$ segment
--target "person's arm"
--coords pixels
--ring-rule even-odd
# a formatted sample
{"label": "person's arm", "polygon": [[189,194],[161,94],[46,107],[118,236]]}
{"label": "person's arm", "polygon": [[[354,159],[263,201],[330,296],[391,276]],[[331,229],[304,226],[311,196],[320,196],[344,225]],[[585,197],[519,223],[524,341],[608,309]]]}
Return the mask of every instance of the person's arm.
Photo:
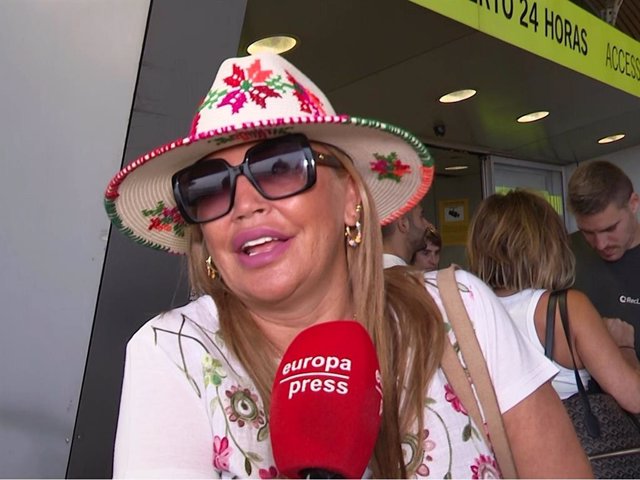
{"label": "person's arm", "polygon": [[[620,347],[611,335],[603,319],[587,297],[583,293],[576,290],[569,290],[567,300],[569,318],[576,351],[578,355],[577,361],[583,365],[604,391],[612,395],[622,407],[633,413],[640,413],[640,368],[634,350]],[[627,335],[621,334],[619,338],[624,339]]]}
{"label": "person's arm", "polygon": [[563,406],[549,380],[520,402],[503,414],[503,419],[518,473],[520,478],[593,478],[591,466],[576,436],[574,428]]}
{"label": "person's arm", "polygon": [[532,343],[522,336],[498,299],[487,286],[468,274],[460,272],[457,277],[462,285],[468,285],[470,295],[463,292],[462,296],[472,321],[490,373],[519,475],[523,478],[559,478],[564,477],[583,478],[592,476],[591,467],[582,449],[570,419],[550,382],[557,369]]}
{"label": "person's arm", "polygon": [[636,355],[635,342],[635,331],[632,325],[618,318],[602,318],[608,330],[615,342],[621,350],[621,352],[626,361],[635,369],[640,369],[640,361]]}

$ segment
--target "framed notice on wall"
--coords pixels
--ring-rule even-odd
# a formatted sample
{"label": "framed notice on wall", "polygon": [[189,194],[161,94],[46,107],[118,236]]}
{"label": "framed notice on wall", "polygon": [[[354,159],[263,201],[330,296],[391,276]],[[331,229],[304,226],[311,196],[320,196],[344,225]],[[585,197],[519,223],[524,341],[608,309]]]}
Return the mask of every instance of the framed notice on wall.
{"label": "framed notice on wall", "polygon": [[453,199],[449,200],[442,200],[438,202],[438,206],[440,226],[440,231],[444,245],[464,245],[466,242],[469,223],[469,204],[468,199]]}

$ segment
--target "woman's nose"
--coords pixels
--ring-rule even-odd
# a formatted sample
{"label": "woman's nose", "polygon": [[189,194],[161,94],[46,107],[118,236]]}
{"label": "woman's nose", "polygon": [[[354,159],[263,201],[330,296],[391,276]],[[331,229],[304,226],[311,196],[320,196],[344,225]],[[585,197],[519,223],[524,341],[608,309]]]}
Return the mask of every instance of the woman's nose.
{"label": "woman's nose", "polygon": [[265,199],[244,175],[239,175],[236,180],[235,196],[234,201],[233,208],[231,213],[234,219],[241,219],[249,217],[254,214],[263,212],[267,210],[269,205],[269,200]]}

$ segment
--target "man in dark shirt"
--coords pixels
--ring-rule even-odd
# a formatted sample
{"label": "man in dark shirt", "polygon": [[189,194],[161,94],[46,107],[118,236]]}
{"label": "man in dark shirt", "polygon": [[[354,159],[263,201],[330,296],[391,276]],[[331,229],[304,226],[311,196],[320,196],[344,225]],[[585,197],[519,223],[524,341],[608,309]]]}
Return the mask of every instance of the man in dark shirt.
{"label": "man in dark shirt", "polygon": [[635,347],[636,355],[640,358],[640,225],[637,218],[637,213],[640,206],[640,198],[627,175],[618,167],[607,161],[593,161],[579,165],[569,180],[569,207],[575,216],[579,231],[571,235],[572,248],[576,257],[576,281],[574,287],[585,292],[603,317],[620,319],[634,327],[636,335],[627,334],[628,341],[619,342],[621,348]]}

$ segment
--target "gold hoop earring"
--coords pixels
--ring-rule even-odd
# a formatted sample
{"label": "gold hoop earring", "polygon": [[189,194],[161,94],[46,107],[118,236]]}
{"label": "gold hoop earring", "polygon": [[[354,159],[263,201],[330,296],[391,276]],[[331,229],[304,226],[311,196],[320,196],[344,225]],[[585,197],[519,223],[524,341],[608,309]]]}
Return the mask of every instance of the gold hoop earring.
{"label": "gold hoop earring", "polygon": [[215,267],[212,260],[211,256],[208,256],[208,257],[205,262],[206,265],[207,275],[211,280],[215,280],[218,276],[218,272]]}
{"label": "gold hoop earring", "polygon": [[360,216],[362,209],[362,205],[358,204],[356,207],[357,218],[354,226],[345,225],[345,234],[347,245],[352,248],[357,248],[361,244],[362,240],[362,230],[360,220]]}

